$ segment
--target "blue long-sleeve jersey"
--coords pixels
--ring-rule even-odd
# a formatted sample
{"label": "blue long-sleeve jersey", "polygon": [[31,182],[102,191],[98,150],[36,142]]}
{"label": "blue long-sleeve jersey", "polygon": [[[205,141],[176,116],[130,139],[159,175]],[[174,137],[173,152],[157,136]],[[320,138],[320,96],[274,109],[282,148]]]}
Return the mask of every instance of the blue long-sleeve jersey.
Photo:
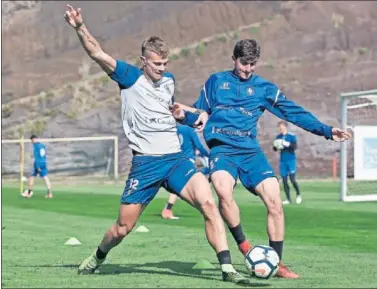
{"label": "blue long-sleeve jersey", "polygon": [[285,162],[294,161],[296,160],[296,156],[295,151],[297,147],[297,138],[295,134],[289,133],[284,134],[280,133],[281,134],[277,135],[276,139],[281,139],[284,141],[283,146],[284,147],[280,152],[280,162]]}
{"label": "blue long-sleeve jersey", "polygon": [[218,141],[233,147],[249,149],[254,148],[260,148],[256,139],[257,133],[257,122],[266,109],[280,118],[290,122],[314,134],[323,136],[327,139],[332,138],[331,127],[322,123],[312,114],[288,99],[279,89],[276,85],[268,81],[257,75],[254,75],[247,80],[242,80],[232,71],[225,71],[212,74],[206,82],[201,91],[199,99],[194,103],[193,107],[205,110],[210,116],[204,130],[204,137],[210,149],[214,142],[212,141]]}
{"label": "blue long-sleeve jersey", "polygon": [[184,125],[177,125],[177,131],[179,138],[181,146],[182,151],[188,158],[195,159],[195,150],[197,149],[200,151],[201,155],[208,157],[209,155],[208,151],[205,149],[198,136],[194,129],[188,126]]}
{"label": "blue long-sleeve jersey", "polygon": [[33,154],[35,165],[38,169],[41,166],[46,164],[47,160],[46,152],[46,148],[45,145],[39,142],[33,144]]}

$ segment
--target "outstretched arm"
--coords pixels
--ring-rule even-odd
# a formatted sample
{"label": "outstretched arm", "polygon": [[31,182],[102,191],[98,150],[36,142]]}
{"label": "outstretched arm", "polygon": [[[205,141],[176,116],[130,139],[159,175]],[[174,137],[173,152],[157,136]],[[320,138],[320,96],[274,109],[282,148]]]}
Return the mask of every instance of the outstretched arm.
{"label": "outstretched arm", "polygon": [[170,110],[175,119],[181,123],[195,128],[199,131],[201,131],[204,127],[204,125],[208,119],[208,114],[204,111],[190,107],[180,103],[174,102],[174,104],[170,105]]}
{"label": "outstretched arm", "polygon": [[196,108],[188,106],[184,104],[177,102],[173,102],[176,104],[180,106],[183,110],[188,111],[193,113],[197,113],[199,110]]}
{"label": "outstretched arm", "polygon": [[288,100],[285,96],[280,90],[274,87],[267,92],[265,108],[275,115],[296,125],[314,134],[318,135],[323,136],[327,139],[331,139],[335,141],[339,142],[347,140],[351,138],[351,134],[346,131],[342,130],[338,128],[326,125],[321,122],[312,114],[296,104],[292,101]]}
{"label": "outstretched arm", "polygon": [[197,131],[202,131],[204,128],[211,112],[211,106],[210,101],[214,92],[214,86],[216,77],[213,74],[206,82],[202,89],[198,100],[194,103],[192,107],[179,103],[175,102],[170,108],[173,115],[176,119],[181,121],[181,123],[191,126],[196,128]]}
{"label": "outstretched arm", "polygon": [[67,9],[65,13],[65,19],[68,24],[76,30],[78,36],[81,43],[83,47],[87,53],[94,61],[98,63],[103,70],[108,74],[112,73],[115,69],[116,65],[116,60],[112,57],[103,51],[98,42],[89,32],[86,26],[85,26],[81,12],[81,8],[76,9],[68,4]]}

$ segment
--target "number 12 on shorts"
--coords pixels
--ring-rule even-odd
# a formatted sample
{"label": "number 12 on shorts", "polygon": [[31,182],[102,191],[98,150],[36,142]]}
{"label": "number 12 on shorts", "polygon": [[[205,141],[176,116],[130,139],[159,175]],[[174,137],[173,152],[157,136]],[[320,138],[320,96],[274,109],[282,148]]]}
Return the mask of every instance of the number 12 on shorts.
{"label": "number 12 on shorts", "polygon": [[136,179],[135,179],[132,178],[128,180],[126,186],[126,195],[128,195],[132,193],[132,191],[136,191],[137,189],[137,187],[139,183],[140,182]]}

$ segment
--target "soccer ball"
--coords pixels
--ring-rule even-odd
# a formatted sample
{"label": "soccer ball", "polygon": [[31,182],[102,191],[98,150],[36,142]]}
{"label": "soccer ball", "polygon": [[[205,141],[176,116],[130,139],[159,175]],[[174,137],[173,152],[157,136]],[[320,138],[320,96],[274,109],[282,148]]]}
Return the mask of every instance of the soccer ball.
{"label": "soccer ball", "polygon": [[254,246],[254,247],[248,251],[245,257],[245,263],[251,274],[253,276],[264,279],[268,279],[276,274],[278,270],[280,261],[277,252],[272,248],[268,246],[262,245]]}
{"label": "soccer ball", "polygon": [[283,139],[276,139],[273,144],[274,147],[278,150],[282,150],[284,148],[283,143]]}

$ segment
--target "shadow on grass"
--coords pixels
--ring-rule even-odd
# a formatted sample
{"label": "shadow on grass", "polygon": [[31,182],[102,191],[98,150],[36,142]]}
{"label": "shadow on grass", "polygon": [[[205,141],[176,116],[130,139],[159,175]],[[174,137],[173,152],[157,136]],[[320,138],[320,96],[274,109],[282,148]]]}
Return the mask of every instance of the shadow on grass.
{"label": "shadow on grass", "polygon": [[[94,275],[106,275],[129,274],[152,274],[182,277],[188,277],[208,280],[221,281],[221,273],[219,269],[197,270],[191,269],[195,264],[190,262],[170,261],[162,261],[160,262],[137,264],[129,264],[125,265],[117,264],[103,264]],[[65,264],[61,265],[37,265],[32,267],[40,267],[51,268],[55,267],[60,268],[69,268],[73,269],[78,268],[78,265],[70,264]],[[267,287],[271,285],[264,282],[256,282],[255,279],[250,279],[250,284],[240,285],[238,286],[249,287]],[[160,270],[153,270],[158,269]]]}

